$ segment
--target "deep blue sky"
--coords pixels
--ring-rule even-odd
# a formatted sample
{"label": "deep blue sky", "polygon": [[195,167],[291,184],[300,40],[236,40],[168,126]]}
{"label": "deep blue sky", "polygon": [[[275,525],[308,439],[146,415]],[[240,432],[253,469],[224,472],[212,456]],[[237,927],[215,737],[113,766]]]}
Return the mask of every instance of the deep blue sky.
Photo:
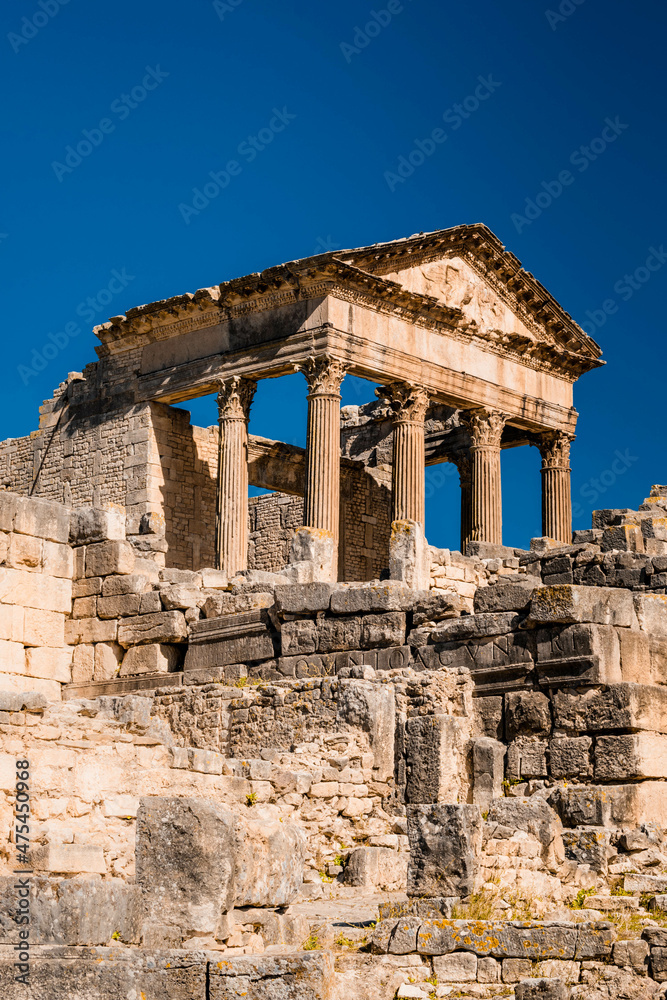
{"label": "deep blue sky", "polygon": [[[665,378],[664,302],[667,266],[641,276],[631,295],[624,283],[666,239],[664,43],[667,13],[655,0],[563,0],[550,6],[526,0],[464,4],[392,0],[393,16],[358,53],[350,49],[375,10],[385,23],[387,3],[250,0],[87,4],[80,0],[5,0],[2,9],[0,79],[5,153],[0,164],[3,197],[0,214],[5,384],[0,404],[0,437],[20,436],[37,427],[38,407],[65,375],[95,359],[92,326],[135,305],[201,287],[326,249],[359,246],[462,223],[485,222],[601,345],[608,366],[584,376],[574,390],[580,423],[572,454],[575,527],[589,527],[591,508],[638,505],[653,483],[666,480],[664,416]],[[519,545],[540,532],[539,455],[533,448],[503,454],[504,541]],[[288,381],[262,382],[253,411],[250,431],[300,444],[305,438],[305,382],[296,375]],[[427,534],[434,545],[458,545],[458,480],[443,466],[428,472]],[[391,189],[384,176],[422,139],[441,125],[449,137],[409,179]],[[542,189],[568,167],[575,180],[529,226],[512,221]],[[234,158],[242,169],[207,207],[185,220],[194,192]],[[474,92],[479,76],[494,80],[494,93],[458,127],[442,114]],[[254,159],[242,143],[269,125],[276,109],[294,117]],[[627,128],[584,169],[579,149],[601,136],[607,117]],[[100,144],[68,172],[54,165],[104,119],[107,133],[91,134]],[[347,378],[343,403],[372,399],[372,385]],[[153,69],[145,99],[131,108],[121,102],[146,76]],[[196,423],[214,423],[215,411],[210,397],[192,408]],[[114,271],[125,275],[124,287],[104,303]],[[607,317],[595,311],[609,298],[618,309]],[[77,336],[61,336],[68,324],[76,324]],[[36,16],[38,31],[22,20]]]}

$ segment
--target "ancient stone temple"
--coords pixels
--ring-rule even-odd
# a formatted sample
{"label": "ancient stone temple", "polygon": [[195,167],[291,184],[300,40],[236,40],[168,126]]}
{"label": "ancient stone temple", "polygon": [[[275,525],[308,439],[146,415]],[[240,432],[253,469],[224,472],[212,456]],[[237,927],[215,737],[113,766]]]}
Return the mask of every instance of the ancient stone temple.
{"label": "ancient stone temple", "polygon": [[[600,363],[600,349],[484,226],[470,226],[309,258],[133,310],[97,328],[99,361],[68,377],[42,408],[39,430],[0,445],[0,985],[16,1000],[383,1000],[448,997],[484,1000],[656,1000],[667,995],[667,486],[655,485],[636,507],[594,512],[591,529],[571,532],[569,447],[575,432],[574,381]],[[502,536],[500,452],[534,444],[542,455],[543,535],[522,550]],[[300,371],[308,401],[306,449],[248,434],[257,382]],[[461,486],[461,550],[435,549],[424,535],[424,469],[438,461],[456,464]],[[218,426],[198,429],[178,403],[215,393]],[[369,380],[369,402],[340,409],[340,387],[347,372]],[[249,484],[272,491],[248,500]]]}

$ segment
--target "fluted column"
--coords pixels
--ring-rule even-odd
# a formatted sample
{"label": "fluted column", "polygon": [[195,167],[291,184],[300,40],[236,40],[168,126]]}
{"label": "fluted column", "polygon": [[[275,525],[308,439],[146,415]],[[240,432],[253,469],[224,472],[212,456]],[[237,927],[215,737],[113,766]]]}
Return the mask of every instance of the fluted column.
{"label": "fluted column", "polygon": [[574,436],[563,432],[548,432],[540,437],[538,445],[542,459],[542,531],[544,535],[567,544],[571,544],[572,532],[570,449]]}
{"label": "fluted column", "polygon": [[423,388],[400,382],[395,382],[375,390],[377,397],[387,399],[393,412],[393,459],[392,520],[409,520],[417,522],[424,528],[425,520],[425,455],[424,422],[429,402],[428,394]]}
{"label": "fluted column", "polygon": [[217,400],[219,416],[219,449],[216,533],[216,548],[219,568],[231,576],[247,568],[248,532],[248,436],[247,432],[250,408],[256,388],[256,380],[234,376],[220,381]]}
{"label": "fluted column", "polygon": [[472,462],[469,454],[459,454],[454,459],[459,474],[460,486],[460,507],[461,513],[460,518],[461,552],[465,554],[467,543],[471,540],[472,526]]}
{"label": "fluted column", "polygon": [[501,491],[500,446],[502,433],[507,417],[499,411],[476,410],[464,415],[463,420],[468,428],[471,439],[470,453],[471,457],[471,515],[470,536],[471,540],[502,544],[502,506]]}
{"label": "fluted column", "polygon": [[332,534],[336,548],[339,537],[340,477],[340,387],[345,374],[345,369],[341,362],[326,355],[309,358],[297,367],[304,375],[308,384],[308,404],[304,509],[304,526],[324,529]]}

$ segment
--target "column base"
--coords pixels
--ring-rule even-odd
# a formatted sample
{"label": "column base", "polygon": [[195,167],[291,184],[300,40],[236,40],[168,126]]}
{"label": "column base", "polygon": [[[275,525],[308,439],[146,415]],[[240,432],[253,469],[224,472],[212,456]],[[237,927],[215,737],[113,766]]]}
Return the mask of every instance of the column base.
{"label": "column base", "polygon": [[418,590],[428,590],[430,585],[430,558],[429,549],[421,523],[408,520],[393,520],[391,528],[389,559],[390,579],[403,582],[406,586]]}

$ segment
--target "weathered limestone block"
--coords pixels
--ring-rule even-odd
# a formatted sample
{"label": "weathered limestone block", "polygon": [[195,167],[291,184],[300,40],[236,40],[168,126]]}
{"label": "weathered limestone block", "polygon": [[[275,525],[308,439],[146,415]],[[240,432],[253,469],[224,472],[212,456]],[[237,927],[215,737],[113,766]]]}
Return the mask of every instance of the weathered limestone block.
{"label": "weathered limestone block", "polygon": [[69,535],[69,541],[74,546],[87,545],[108,540],[124,540],[126,536],[125,531],[125,515],[121,508],[104,509],[91,507],[80,507],[72,511],[70,520]]}
{"label": "weathered limestone block", "polygon": [[[335,980],[333,954],[325,951],[309,951],[283,956],[267,955],[235,957],[229,960],[211,962],[209,966],[210,979],[207,988],[206,1000],[229,1000],[242,996],[247,1000],[299,1000],[334,1000]],[[192,993],[193,1000],[200,1000],[199,994]],[[179,994],[173,1000],[182,1000]]]}
{"label": "weathered limestone block", "polygon": [[415,628],[428,622],[435,622],[459,616],[462,610],[466,610],[466,601],[454,591],[445,593],[413,592],[412,610],[413,614],[413,623]]}
{"label": "weathered limestone block", "polygon": [[65,640],[68,644],[107,642],[116,640],[118,631],[118,625],[116,620],[100,620],[96,618],[68,619],[64,626]]}
{"label": "weathered limestone block", "polygon": [[624,940],[615,942],[613,950],[613,960],[615,964],[621,967],[630,967],[641,973],[645,973],[648,963],[650,952],[649,946],[647,942],[643,940]]}
{"label": "weathered limestone block", "polygon": [[91,644],[80,644],[74,648],[72,660],[71,681],[75,684],[84,684],[93,681],[95,665],[95,646]]}
{"label": "weathered limestone block", "polygon": [[502,960],[502,981],[505,983],[516,983],[520,980],[531,977],[532,971],[532,963],[529,959],[521,958],[507,958]]}
{"label": "weathered limestone block", "polygon": [[323,582],[332,581],[336,577],[335,556],[335,541],[332,532],[322,528],[301,526],[295,530],[291,540],[288,563],[296,582],[300,583]]}
{"label": "weathered limestone block", "polygon": [[588,737],[579,737],[575,738],[562,738],[552,739],[549,743],[549,771],[552,778],[570,778],[575,777],[586,779],[592,777],[593,769],[590,753],[592,744],[592,740]]}
{"label": "weathered limestone block", "polygon": [[170,645],[162,643],[151,643],[143,645],[130,647],[124,655],[120,669],[120,676],[127,676],[148,673],[167,673],[177,669],[180,662],[180,656],[178,648],[174,645]]}
{"label": "weathered limestone block", "polygon": [[[608,831],[597,828],[579,828],[575,830],[566,830],[562,833],[566,857],[583,865],[589,865],[591,870],[606,875],[610,841]],[[596,906],[592,902],[588,905]]]}
{"label": "weathered limestone block", "polygon": [[106,866],[103,848],[97,845],[67,844],[50,843],[44,847],[33,847],[30,854],[32,866],[37,871],[43,871],[64,874],[71,873],[75,874],[88,873],[106,874]]}
{"label": "weathered limestone block", "polygon": [[456,983],[473,982],[477,981],[478,961],[477,956],[470,952],[457,952],[446,955],[433,957],[434,969],[438,981]]}
{"label": "weathered limestone block", "polygon": [[548,774],[547,758],[548,744],[546,740],[520,736],[508,745],[506,770],[508,779],[516,781],[534,778],[545,778]]}
{"label": "weathered limestone block", "polygon": [[283,656],[293,656],[299,654],[315,653],[318,645],[318,633],[315,621],[308,619],[284,622],[281,627],[281,652]]}
{"label": "weathered limestone block", "polygon": [[275,600],[276,608],[279,613],[304,614],[328,610],[333,590],[333,584],[326,582],[315,582],[306,584],[278,585],[275,590]]}
{"label": "weathered limestone block", "polygon": [[141,606],[141,595],[136,594],[127,594],[127,595],[108,597],[97,597],[97,615],[102,619],[116,619],[122,617],[131,617],[139,614]]}
{"label": "weathered limestone block", "polygon": [[430,805],[408,805],[408,834],[410,842],[410,859],[408,867],[408,886],[407,891],[409,896],[464,896],[472,892],[477,865],[477,856],[481,848],[481,836],[482,822],[479,807],[475,805],[459,805],[439,803]]}
{"label": "weathered limestone block", "polygon": [[500,582],[494,585],[477,589],[474,600],[474,610],[476,614],[485,613],[494,613],[512,611],[520,611],[526,608],[530,602],[536,587],[540,585],[538,580],[533,577],[527,577],[525,581],[508,583]]}
{"label": "weathered limestone block", "polygon": [[516,1000],[570,1000],[571,990],[565,983],[556,979],[533,979],[524,980],[516,985],[515,992]]}
{"label": "weathered limestone block", "polygon": [[605,781],[622,781],[639,778],[665,778],[667,774],[667,735],[650,732],[642,732],[637,734],[599,737],[596,742],[595,753],[595,779]]}
{"label": "weathered limestone block", "polygon": [[476,731],[485,736],[494,739],[500,739],[504,734],[503,711],[503,698],[499,696],[489,696],[487,697],[478,697],[473,700],[473,705]]}
{"label": "weathered limestone block", "polygon": [[231,594],[224,593],[209,595],[203,605],[202,609],[206,618],[218,618],[227,615],[234,615],[252,611],[260,611],[272,607],[275,602],[273,594],[267,591],[253,593]]}
{"label": "weathered limestone block", "polygon": [[640,628],[651,636],[657,638],[667,638],[667,594],[634,594],[634,603]]}
{"label": "weathered limestone block", "polygon": [[134,573],[125,575],[107,577],[103,579],[99,578],[91,578],[88,582],[98,579],[100,580],[101,593],[103,597],[115,597],[127,595],[143,594],[151,587],[147,575],[140,573]]}
{"label": "weathered limestone block", "polygon": [[342,680],[339,685],[338,702],[338,717],[349,724],[358,727],[369,734],[373,758],[373,766],[378,772],[378,780],[385,781],[394,774],[395,697],[393,684],[378,685],[368,680]]}
{"label": "weathered limestone block", "polygon": [[9,542],[6,560],[6,565],[13,568],[34,570],[42,567],[43,539],[14,533],[9,536]]}
{"label": "weathered limestone block", "polygon": [[623,682],[627,682],[639,684],[658,683],[657,678],[653,676],[651,666],[651,651],[649,638],[645,632],[632,629],[617,629],[619,641],[621,665],[621,673]]}
{"label": "weathered limestone block", "polygon": [[13,526],[2,530],[11,530],[23,534],[38,537],[60,543],[68,543],[71,511],[66,507],[58,503],[40,499],[8,495],[7,503],[14,506]]}
{"label": "weathered limestone block", "polygon": [[176,643],[184,641],[187,637],[187,626],[184,615],[178,611],[168,611],[160,613],[151,614],[125,619],[118,626],[118,642],[125,648],[135,645],[155,643]]}
{"label": "weathered limestone block", "polygon": [[[478,956],[502,959],[542,960],[551,958],[563,960],[574,960],[582,939],[588,941],[591,931],[591,925],[529,923],[517,921],[427,920],[423,921],[418,934],[417,945],[419,953],[427,955],[445,955],[462,950]],[[615,935],[606,923],[600,931],[593,925],[592,936],[596,952],[589,957],[605,956],[610,953]]]}
{"label": "weathered limestone block", "polygon": [[537,796],[527,798],[517,797],[499,798],[493,801],[488,813],[487,822],[494,823],[517,830],[522,830],[536,838],[542,846],[542,857],[548,865],[554,867],[563,862],[564,854],[562,839],[562,825],[558,815],[545,800]]}
{"label": "weathered limestone block", "polygon": [[406,633],[406,614],[401,612],[388,612],[390,613],[366,615],[361,619],[360,649],[373,649],[404,645]]}
{"label": "weathered limestone block", "polygon": [[361,620],[358,616],[341,617],[335,618],[321,618],[316,622],[317,638],[317,648],[319,652],[333,652],[359,649],[361,642]]}
{"label": "weathered limestone block", "polygon": [[621,666],[618,630],[610,626],[591,624],[574,624],[567,627],[539,630],[536,634],[537,667],[540,678],[553,684],[568,683],[612,684],[621,682]]}
{"label": "weathered limestone block", "polygon": [[94,675],[93,678],[96,681],[107,681],[117,676],[123,657],[124,650],[118,643],[114,642],[108,643],[96,643],[95,648]]}
{"label": "weathered limestone block", "polygon": [[610,525],[603,529],[600,545],[602,551],[606,552],[611,551],[644,552],[644,539],[641,527],[635,524]]}
{"label": "weathered limestone block", "polygon": [[147,893],[152,921],[179,927],[184,937],[197,933],[212,934],[221,916],[233,907],[235,892],[237,817],[217,803],[205,799],[156,797],[141,797],[136,824],[136,882]]}
{"label": "weathered limestone block", "polygon": [[120,575],[133,573],[135,568],[135,553],[131,544],[125,541],[104,541],[86,547],[85,568],[85,577],[102,577],[114,574]]}
{"label": "weathered limestone block", "polygon": [[276,812],[255,807],[237,826],[235,837],[234,901],[236,906],[285,906],[292,902],[302,886],[306,842],[304,832],[294,824],[283,821]]}
{"label": "weathered limestone block", "polygon": [[71,668],[73,649],[69,648],[56,649],[47,647],[26,648],[26,673],[28,677],[42,678],[67,683],[71,682]]}
{"label": "weathered limestone block", "polygon": [[405,746],[407,779],[406,788],[406,803],[423,804],[442,802],[456,802],[461,785],[461,778],[465,768],[465,749],[467,741],[458,718],[448,715],[428,715],[409,718],[405,724]]}
{"label": "weathered limestone block", "polygon": [[344,871],[344,880],[347,885],[371,888],[383,891],[405,891],[407,880],[408,854],[381,847],[361,847],[353,849],[348,856]]}
{"label": "weathered limestone block", "polygon": [[504,763],[506,748],[499,740],[482,737],[472,740],[473,786],[473,802],[479,806],[482,812],[486,812],[494,798],[501,797],[503,793]]}
{"label": "weathered limestone block", "polygon": [[634,827],[640,825],[649,816],[657,825],[665,825],[667,821],[667,804],[664,784],[659,781],[643,781],[635,784],[595,785],[572,785],[552,790],[548,802],[556,811],[566,827],[588,826],[615,827]]}
{"label": "weathered limestone block", "polygon": [[48,576],[72,580],[74,573],[74,563],[73,552],[69,545],[62,544],[45,540],[43,547],[43,555],[42,564],[44,574]]}
{"label": "weathered limestone block", "polygon": [[529,614],[529,621],[535,624],[548,623],[590,623],[628,627],[632,626],[635,618],[631,592],[620,589],[566,585],[537,588],[531,602]]}
{"label": "weathered limestone block", "polygon": [[[340,614],[347,614],[393,612],[407,611],[413,607],[413,601],[416,595],[414,591],[401,582],[387,581],[387,582],[370,586],[340,586],[332,590],[330,600],[330,608],[333,613]],[[423,598],[425,592],[420,592]]]}
{"label": "weathered limestone block", "polygon": [[667,689],[658,685],[624,684],[611,685],[603,689],[591,689],[581,692],[566,690],[555,691],[552,696],[555,726],[559,728],[584,732],[594,732],[629,729],[636,730],[646,730],[667,734]]}
{"label": "weathered limestone block", "polygon": [[431,637],[433,643],[449,642],[458,639],[480,638],[503,635],[512,631],[517,628],[521,621],[520,616],[512,611],[489,614],[481,614],[469,615],[439,624],[432,632]]}
{"label": "weathered limestone block", "polygon": [[508,692],[505,696],[505,727],[506,737],[508,741],[519,735],[529,734],[540,735],[548,735],[551,731],[552,724],[549,700],[542,692],[525,691]]}
{"label": "weathered limestone block", "polygon": [[414,590],[428,590],[430,581],[430,556],[422,525],[415,521],[405,520],[392,521],[389,549],[389,563],[390,579],[401,582]]}
{"label": "weathered limestone block", "polygon": [[1,568],[0,573],[0,602],[7,605],[17,605],[23,607],[69,614],[71,610],[72,598],[72,581],[50,577],[24,570]]}

